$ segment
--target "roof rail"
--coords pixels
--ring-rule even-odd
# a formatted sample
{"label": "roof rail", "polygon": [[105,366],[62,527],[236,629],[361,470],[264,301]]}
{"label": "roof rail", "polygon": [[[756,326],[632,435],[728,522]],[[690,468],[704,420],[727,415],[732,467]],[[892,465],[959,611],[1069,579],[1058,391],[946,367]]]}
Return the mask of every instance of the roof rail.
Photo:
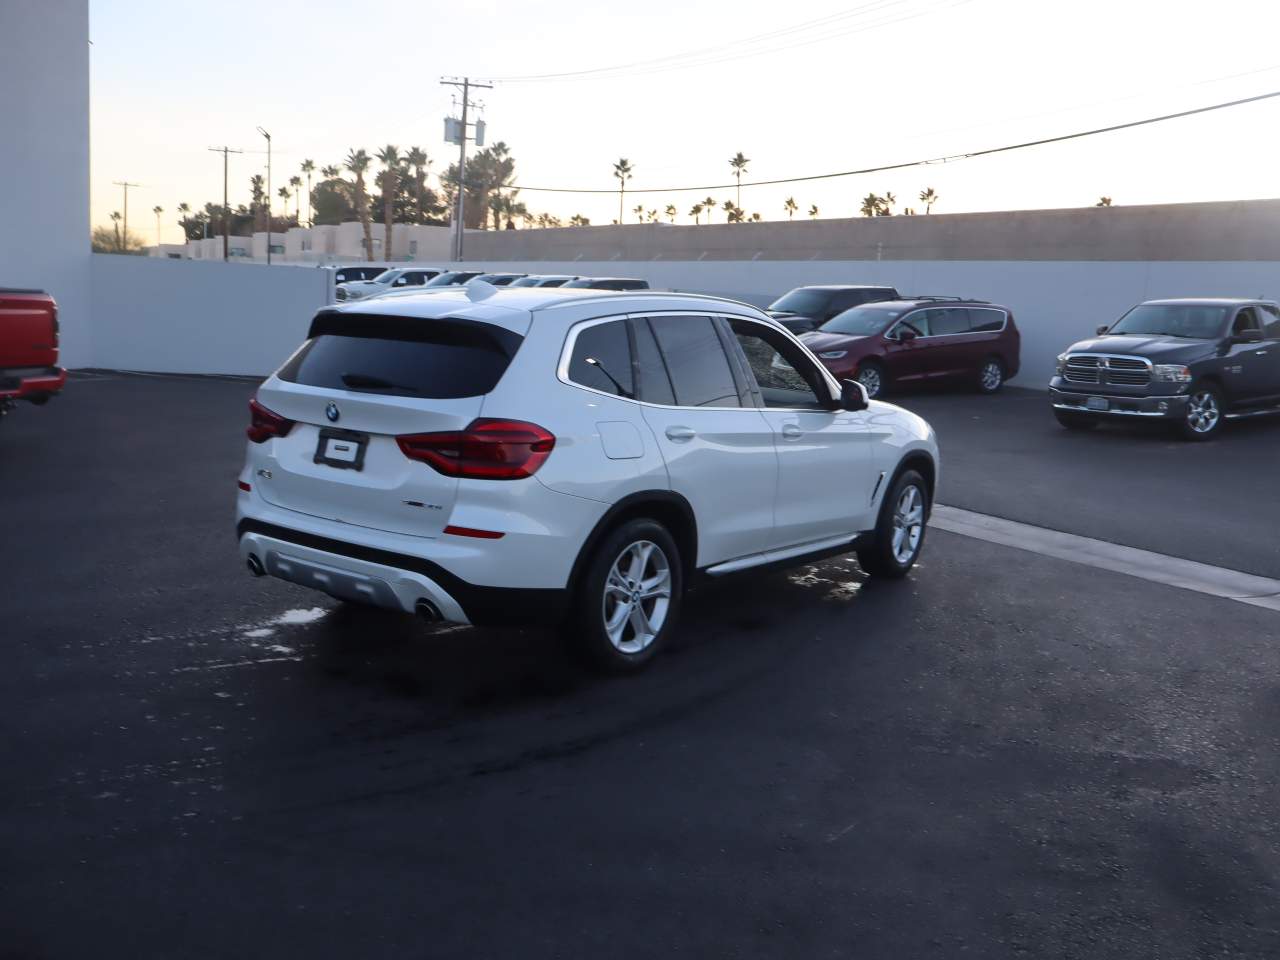
{"label": "roof rail", "polygon": [[984,303],[989,303],[989,301],[966,297],[943,295],[909,295],[903,294],[899,298],[904,301],[912,300],[917,301],[961,302]]}

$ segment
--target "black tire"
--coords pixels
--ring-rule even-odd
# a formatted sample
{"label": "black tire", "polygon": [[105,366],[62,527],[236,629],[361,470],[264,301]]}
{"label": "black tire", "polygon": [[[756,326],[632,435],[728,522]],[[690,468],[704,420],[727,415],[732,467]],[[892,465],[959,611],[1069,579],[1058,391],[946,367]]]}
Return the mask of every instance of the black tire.
{"label": "black tire", "polygon": [[1054,409],[1054,415],[1059,424],[1068,430],[1079,431],[1091,430],[1098,426],[1098,418],[1084,414],[1080,414]]}
{"label": "black tire", "polygon": [[856,371],[855,378],[866,390],[869,399],[879,399],[887,393],[888,387],[888,379],[883,367],[878,362],[869,360],[862,363]]}
{"label": "black tire", "polygon": [[[859,566],[871,577],[897,579],[906,576],[918,558],[924,542],[931,505],[928,485],[921,474],[913,469],[907,469],[898,476],[884,498],[871,543],[856,550]],[[897,529],[895,517],[907,491],[912,488],[916,489],[922,511],[918,536],[907,554],[895,548],[894,534]]]}
{"label": "black tire", "polygon": [[[626,522],[609,533],[595,548],[582,573],[573,598],[571,612],[566,623],[568,638],[579,653],[595,668],[612,673],[634,672],[644,667],[663,647],[673,631],[679,615],[684,587],[683,569],[678,547],[667,529],[652,519],[638,518]],[[616,564],[632,567],[623,557],[636,558],[634,550],[644,544],[653,547],[640,578],[642,582],[656,579],[663,564],[667,575],[667,595],[640,599],[639,605],[645,622],[660,612],[662,621],[652,636],[641,636],[631,615],[624,615],[620,633],[611,636],[606,620],[618,616],[623,605],[635,610],[638,590],[633,577],[627,577],[625,585],[610,577]],[[621,599],[626,590],[632,590],[631,599]]]}
{"label": "black tire", "polygon": [[1203,381],[1193,385],[1188,394],[1188,401],[1185,414],[1175,424],[1175,432],[1183,439],[1189,441],[1207,441],[1218,435],[1222,428],[1225,415],[1225,407],[1223,393],[1218,385],[1210,381]]}
{"label": "black tire", "polygon": [[1005,367],[1003,363],[998,357],[991,356],[984,359],[979,368],[976,384],[978,392],[987,395],[995,394],[1003,387],[1005,380]]}

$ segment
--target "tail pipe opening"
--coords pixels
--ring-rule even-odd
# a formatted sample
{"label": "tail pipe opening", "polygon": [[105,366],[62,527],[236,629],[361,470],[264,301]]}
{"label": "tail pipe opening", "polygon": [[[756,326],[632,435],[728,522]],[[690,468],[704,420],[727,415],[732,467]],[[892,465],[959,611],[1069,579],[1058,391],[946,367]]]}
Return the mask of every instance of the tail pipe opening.
{"label": "tail pipe opening", "polygon": [[261,561],[256,554],[250,554],[246,561],[248,569],[253,576],[260,577],[266,575],[266,571]]}

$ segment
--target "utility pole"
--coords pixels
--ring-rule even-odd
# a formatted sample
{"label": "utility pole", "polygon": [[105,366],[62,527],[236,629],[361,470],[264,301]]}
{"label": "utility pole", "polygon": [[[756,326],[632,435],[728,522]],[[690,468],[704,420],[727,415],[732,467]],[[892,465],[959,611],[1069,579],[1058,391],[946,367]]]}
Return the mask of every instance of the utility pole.
{"label": "utility pole", "polygon": [[271,134],[260,126],[256,130],[267,140],[267,170],[266,199],[267,215],[266,219],[267,227],[267,266],[271,263],[271,160]]}
{"label": "utility pole", "polygon": [[128,250],[128,191],[130,187],[140,187],[140,184],[133,183],[122,181],[115,181],[114,184],[123,187],[123,224],[122,245],[125,250]]}
{"label": "utility pole", "polygon": [[492,89],[492,84],[471,81],[466,77],[461,78],[451,77],[441,79],[440,84],[454,86],[462,90],[462,114],[458,138],[460,148],[455,220],[454,260],[459,261],[463,260],[465,223],[464,219],[465,193],[465,165],[468,122],[469,92],[472,88],[483,89]]}
{"label": "utility pole", "polygon": [[[227,146],[221,147],[209,147],[209,151],[222,153],[224,157],[224,187],[223,220],[223,234],[224,262],[229,259],[229,221],[228,178],[228,153],[243,153],[243,150],[233,149]],[[208,225],[206,222],[206,238]]]}

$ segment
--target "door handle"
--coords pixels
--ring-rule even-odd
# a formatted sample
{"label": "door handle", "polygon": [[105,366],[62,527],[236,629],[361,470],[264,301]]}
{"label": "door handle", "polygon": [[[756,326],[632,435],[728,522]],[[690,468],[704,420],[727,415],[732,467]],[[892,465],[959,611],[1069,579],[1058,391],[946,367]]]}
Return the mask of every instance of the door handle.
{"label": "door handle", "polygon": [[1266,350],[1256,350],[1254,354],[1260,356],[1264,356],[1269,352]]}
{"label": "door handle", "polygon": [[783,426],[781,431],[784,438],[790,440],[800,439],[804,435],[804,431],[799,426],[789,423]]}
{"label": "door handle", "polygon": [[693,439],[696,435],[694,430],[686,426],[673,425],[666,428],[665,433],[666,437],[675,442],[686,442]]}

